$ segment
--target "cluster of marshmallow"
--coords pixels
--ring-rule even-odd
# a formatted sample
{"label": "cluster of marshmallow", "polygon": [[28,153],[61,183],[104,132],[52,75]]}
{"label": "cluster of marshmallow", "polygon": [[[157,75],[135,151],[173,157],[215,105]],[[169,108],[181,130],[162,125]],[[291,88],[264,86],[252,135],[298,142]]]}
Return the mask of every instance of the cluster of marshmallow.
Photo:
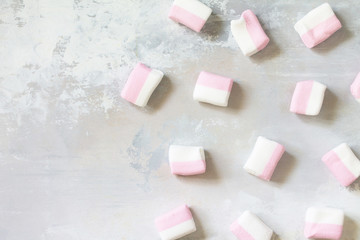
{"label": "cluster of marshmallow", "polygon": [[[312,48],[329,38],[334,33],[341,28],[341,24],[328,3],[325,3],[312,10],[296,23],[294,27],[307,47]],[[231,21],[231,31],[244,56],[251,56],[265,48],[270,41],[255,14],[250,10],[246,10],[241,15],[240,19]],[[161,71],[147,67],[143,63],[138,63],[131,73],[121,93],[122,98],[141,107],[146,106],[151,95],[162,79],[164,75]],[[276,142],[259,136],[253,149],[244,166],[245,171],[269,182],[274,171],[285,150],[284,146]],[[331,208],[309,208],[306,213],[304,236],[310,238],[340,239],[342,233],[344,214],[342,210]],[[194,100],[224,107],[227,106],[233,83],[233,79],[203,71],[198,76],[193,94]],[[323,156],[322,160],[340,183],[344,186],[348,186],[360,176],[360,162],[347,144],[343,143]],[[206,164],[204,148],[200,146],[189,146],[171,145],[169,149],[169,163],[172,174],[186,176],[206,173]],[[297,83],[291,100],[290,111],[294,113],[313,116],[319,114],[324,100],[326,85],[310,80]],[[168,240],[177,239],[196,231],[195,221],[188,206],[183,205],[156,219],[156,226],[162,240]],[[197,0],[175,0],[168,15],[170,19],[182,24],[197,32],[201,30],[212,13],[212,9]],[[269,227],[253,213],[245,211],[229,228],[239,240],[270,240],[274,231]],[[350,88],[352,94],[360,103],[360,72]]]}
{"label": "cluster of marshmallow", "polygon": [[[146,106],[148,101],[156,87],[157,87],[164,75],[161,71],[155,69],[151,69],[143,64],[142,63],[138,63],[130,74],[128,79],[120,95],[126,100],[141,107]],[[233,79],[226,77],[203,71],[199,75],[193,93],[193,99],[200,102],[204,102],[215,105],[224,107],[228,106],[228,102],[233,84]],[[296,85],[291,102],[290,111],[295,113],[313,116],[319,114],[323,103],[326,87],[325,85],[316,81],[309,80],[298,82]],[[351,86],[351,93],[360,103],[360,72]]]}
{"label": "cluster of marshmallow", "polygon": [[[305,216],[305,221],[304,234],[306,238],[336,239],[340,239],[343,231],[344,215],[343,210],[334,208],[324,207],[311,207],[307,209]],[[196,231],[196,225],[190,209],[187,205],[182,205],[155,219],[155,224],[160,236],[161,240],[175,240],[192,233]],[[273,230],[263,222],[260,218],[250,211],[244,211],[242,215],[234,222],[230,226],[230,230],[238,240],[271,240],[273,234]]]}
{"label": "cluster of marshmallow", "polygon": [[[308,209],[306,213],[304,234],[306,238],[339,239],[342,234],[344,215],[343,210],[332,208],[315,208],[313,207]],[[269,182],[280,159],[285,151],[284,146],[276,142],[260,136],[257,139],[254,147],[249,157],[244,166],[245,171]],[[171,145],[169,148],[169,163],[172,174],[185,176],[205,173],[206,169],[205,152],[203,147],[199,146],[189,146]],[[345,142],[324,155],[322,160],[332,172],[342,185],[347,186],[356,180],[360,175],[360,162]],[[155,220],[156,226],[162,240],[174,240],[196,231],[195,223],[188,205],[183,205],[159,217]],[[274,231],[269,227],[254,214],[246,210],[230,227],[231,232],[240,240],[271,240]]]}
{"label": "cluster of marshmallow", "polygon": [[[285,151],[285,147],[277,142],[264,138],[266,137],[259,136],[256,141],[255,145],[249,157],[244,166],[244,170],[253,175],[266,181],[270,181],[276,167],[278,163]],[[350,148],[346,143],[342,143],[337,147],[325,154],[322,158],[322,160],[330,170],[341,185],[348,186],[356,180],[360,175],[360,162]],[[172,175],[193,175],[206,173],[206,164],[205,155],[203,147],[197,146],[189,146],[171,145],[169,149],[169,163]]]}
{"label": "cluster of marshmallow", "polygon": [[[308,209],[306,213],[304,234],[306,238],[340,239],[342,233],[344,215],[343,211],[335,208],[312,208]],[[244,167],[246,171],[262,179],[269,181],[280,159],[285,151],[285,147],[276,142],[260,136],[257,139],[254,147]],[[353,153],[347,144],[343,143],[323,156],[322,160],[329,168],[342,185],[348,186],[360,176],[360,162]],[[205,173],[206,169],[205,155],[203,147],[197,146],[187,146],[171,145],[169,149],[169,162],[172,173],[178,175],[192,175]],[[187,206],[183,205],[156,219],[156,225],[162,240],[171,240],[176,239],[196,231],[196,227],[191,212]],[[270,240],[273,234],[273,230],[269,227],[254,214],[246,210],[230,227],[231,232],[240,240]]]}
{"label": "cluster of marshmallow", "polygon": [[[142,63],[138,63],[131,73],[120,95],[126,100],[138,106],[143,107],[146,105],[153,92],[162,79],[164,75],[161,71],[149,68]],[[203,71],[199,75],[195,87],[193,95],[194,100],[209,103],[214,105],[226,107],[228,105],[228,101],[233,84],[233,80],[230,78]]]}
{"label": "cluster of marshmallow", "polygon": [[[312,10],[296,23],[294,27],[299,34],[302,40],[307,47],[310,48],[314,47],[324,41],[343,26],[342,25],[334,13],[331,7],[328,3],[325,3]],[[240,19],[231,21],[231,31],[242,52],[246,56],[250,56],[260,51],[268,45],[269,39],[258,20],[255,14],[250,10],[246,10],[241,15]],[[200,32],[213,11],[210,8],[197,0],[175,0],[172,6],[169,14],[169,18],[188,27],[196,32]]]}
{"label": "cluster of marshmallow", "polygon": [[[336,31],[341,28],[341,24],[328,3],[325,3],[312,10],[296,23],[294,27],[307,47],[311,48],[326,40]],[[266,47],[270,40],[264,31],[255,14],[250,10],[246,10],[241,15],[240,19],[231,21],[231,31],[235,39],[244,55],[249,56],[253,55]],[[127,82],[121,94],[124,99],[139,106],[144,107],[155,89],[160,82],[164,74],[160,70],[151,69],[140,63],[139,63],[131,73]],[[201,72],[198,78],[193,95],[194,100],[205,102],[219,106],[227,107],[233,81],[231,78],[221,76],[206,72]],[[291,103],[290,111],[295,113],[309,115],[318,115],[323,102],[326,86],[315,81],[304,81],[297,83]],[[213,11],[210,8],[197,0],[175,0],[169,13],[169,18],[184,25],[199,33]],[[351,93],[360,103],[360,73],[354,82],[351,86]]]}
{"label": "cluster of marshmallow", "polygon": [[[272,175],[280,159],[285,151],[285,147],[276,142],[272,141],[260,136],[257,140],[254,148],[244,167],[247,172],[267,181],[270,181]],[[169,148],[169,163],[172,174],[177,175],[184,175],[182,176],[201,174],[205,173],[206,169],[205,153],[203,147],[197,146],[189,146],[171,145]]]}

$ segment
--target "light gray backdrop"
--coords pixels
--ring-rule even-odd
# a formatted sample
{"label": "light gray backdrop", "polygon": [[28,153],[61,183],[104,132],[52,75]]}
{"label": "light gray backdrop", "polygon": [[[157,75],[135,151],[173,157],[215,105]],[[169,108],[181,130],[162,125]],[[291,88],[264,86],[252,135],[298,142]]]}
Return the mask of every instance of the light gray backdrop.
{"label": "light gray backdrop", "polygon": [[[136,240],[159,239],[152,219],[185,202],[192,207],[198,231],[184,239],[234,240],[228,226],[247,208],[264,220],[279,235],[274,239],[289,240],[303,239],[304,213],[308,206],[331,206],[344,209],[346,216],[343,240],[360,240],[360,180],[348,188],[341,187],[321,161],[322,155],[342,142],[347,142],[360,157],[359,126],[360,106],[349,93],[349,86],[360,69],[359,1],[329,1],[344,27],[324,43],[311,50],[306,48],[293,28],[296,21],[324,1],[216,0],[201,0],[213,9],[213,13],[200,34],[175,23],[166,17],[172,0],[0,0],[0,240]],[[139,61],[165,72],[166,76],[154,93],[145,109],[138,108],[120,98],[120,92],[133,66]],[[259,134],[285,144],[287,152],[279,163],[271,182],[265,182],[246,173],[242,168]],[[248,7],[256,13],[271,41],[264,50],[250,58],[243,56],[230,33],[230,21],[238,18]],[[223,108],[192,101],[192,93],[197,76],[202,69],[234,78],[236,82],[231,93],[229,107]],[[167,153],[169,144],[203,145],[206,149],[207,173],[201,176],[177,177],[170,174]],[[299,116],[288,111],[296,81],[314,79],[328,86],[321,114],[315,117]]]}

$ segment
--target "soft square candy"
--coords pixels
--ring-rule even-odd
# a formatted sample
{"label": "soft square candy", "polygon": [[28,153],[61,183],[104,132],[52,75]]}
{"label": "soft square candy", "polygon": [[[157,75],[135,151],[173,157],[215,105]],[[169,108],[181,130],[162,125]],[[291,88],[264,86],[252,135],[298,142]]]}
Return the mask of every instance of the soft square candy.
{"label": "soft square candy", "polygon": [[255,215],[249,211],[245,211],[230,227],[231,232],[240,240],[270,240],[273,234],[273,230],[270,228],[264,223]]}
{"label": "soft square candy", "polygon": [[168,17],[176,22],[178,22],[184,25],[197,32],[201,32],[200,31],[204,25],[211,14],[212,10],[207,6],[200,2],[196,0],[175,0],[169,13]]}
{"label": "soft square candy", "polygon": [[282,156],[285,151],[284,146],[274,141],[272,141],[263,137],[259,136],[256,142],[253,150],[249,158],[244,166],[244,168],[247,172],[265,180],[270,181],[271,178],[276,167],[278,162]]}
{"label": "soft square candy", "polygon": [[306,238],[310,238],[333,239],[340,239],[342,234],[344,217],[344,211],[339,209],[333,208],[316,208],[312,207],[307,209],[306,213],[304,234]]}
{"label": "soft square candy", "polygon": [[145,107],[151,95],[160,82],[164,75],[161,71],[149,68],[142,63],[138,63],[131,73],[121,93],[121,97],[130,102],[141,107]]}
{"label": "soft square candy", "polygon": [[351,92],[352,94],[359,103],[360,101],[360,74],[359,72],[351,86]]}
{"label": "soft square candy", "polygon": [[324,41],[328,38],[334,33],[342,27],[340,22],[334,13],[331,7],[328,3],[325,3],[312,10],[296,23],[294,27],[299,34],[302,40],[307,47],[311,48],[319,44]]}
{"label": "soft square candy", "polygon": [[194,100],[198,101],[226,107],[228,105],[228,101],[232,87],[233,83],[233,79],[213,74],[208,72],[202,71],[199,76],[194,90],[193,96]]}
{"label": "soft square candy", "polygon": [[155,219],[155,224],[158,231],[162,240],[174,240],[180,238],[189,234],[196,231],[196,227],[190,210],[187,205],[182,205],[167,213]]}
{"label": "soft square candy", "polygon": [[311,115],[311,116],[318,115],[320,111],[322,106],[326,88],[326,86],[318,82],[309,80],[310,81],[302,81],[297,83],[291,102],[290,111],[298,114]]}
{"label": "soft square candy", "polygon": [[255,14],[250,10],[246,10],[241,15],[240,19],[231,21],[231,30],[233,35],[241,50],[245,56],[250,56],[260,51],[267,46],[269,42],[269,38],[263,30]]}
{"label": "soft square candy", "polygon": [[347,186],[354,182],[360,175],[360,162],[358,158],[354,154],[350,148],[346,143],[343,143],[338,146],[330,151],[322,157],[322,160],[327,166],[336,178],[343,186]]}
{"label": "soft square candy", "polygon": [[203,147],[193,146],[187,146],[171,145],[169,149],[169,158],[170,166],[172,174],[181,175],[192,175],[201,174],[205,172],[206,168],[205,156]]}

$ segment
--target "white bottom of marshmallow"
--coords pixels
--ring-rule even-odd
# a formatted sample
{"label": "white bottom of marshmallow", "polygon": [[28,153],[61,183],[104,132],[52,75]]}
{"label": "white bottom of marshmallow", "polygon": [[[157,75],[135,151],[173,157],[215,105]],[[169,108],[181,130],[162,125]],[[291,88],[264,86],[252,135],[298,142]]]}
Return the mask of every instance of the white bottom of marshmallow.
{"label": "white bottom of marshmallow", "polygon": [[196,227],[193,219],[191,219],[189,220],[184,222],[165,230],[159,233],[162,240],[174,240],[180,238],[189,234],[196,231]]}
{"label": "white bottom of marshmallow", "polygon": [[213,88],[208,87],[197,84],[194,91],[193,95],[193,99],[197,101],[204,102],[216,105],[225,107],[228,105],[228,101],[230,94],[230,92]]}
{"label": "white bottom of marshmallow", "polygon": [[270,239],[273,233],[273,230],[268,227],[261,219],[254,214],[249,211],[245,211],[237,220],[240,226],[244,229],[256,240],[266,240]]}
{"label": "white bottom of marshmallow", "polygon": [[258,50],[253,41],[247,29],[246,22],[245,20],[242,16],[240,19],[231,21],[231,30],[233,35],[241,50],[245,56],[250,56],[258,52]]}
{"label": "white bottom of marshmallow", "polygon": [[336,154],[341,160],[342,162],[346,167],[356,178],[360,176],[360,163],[359,159],[355,156],[353,152],[350,148],[346,143],[342,143],[337,147],[332,150],[336,153]]}
{"label": "white bottom of marshmallow", "polygon": [[272,141],[260,136],[261,137],[258,137],[252,152],[245,165],[244,164],[244,169],[251,174],[257,176],[261,175],[264,171],[268,162],[271,158],[274,152],[278,145],[279,144],[273,141]]}
{"label": "white bottom of marshmallow", "polygon": [[306,115],[318,115],[321,109],[323,103],[326,86],[318,82],[314,81],[313,84],[310,96],[308,102],[306,111]]}
{"label": "white bottom of marshmallow", "polygon": [[160,71],[155,69],[152,69],[152,70],[147,77],[146,81],[145,81],[143,86],[140,91],[135,103],[137,105],[141,107],[143,107],[147,105],[147,103],[153,92],[160,82],[163,77],[164,74]]}

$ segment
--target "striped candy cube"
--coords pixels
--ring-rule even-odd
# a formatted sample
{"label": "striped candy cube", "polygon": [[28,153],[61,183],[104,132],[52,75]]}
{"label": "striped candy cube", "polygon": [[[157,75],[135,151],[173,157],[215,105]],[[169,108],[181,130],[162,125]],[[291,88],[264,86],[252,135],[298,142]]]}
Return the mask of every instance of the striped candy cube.
{"label": "striped candy cube", "polygon": [[351,86],[351,90],[350,88],[352,94],[359,103],[360,101],[360,74],[359,72]]}
{"label": "striped candy cube", "polygon": [[193,96],[194,100],[198,101],[226,107],[228,105],[228,101],[233,83],[233,79],[213,74],[208,72],[202,71],[199,76],[194,90]]}
{"label": "striped candy cube", "polygon": [[285,151],[284,146],[274,141],[272,141],[263,137],[259,136],[256,142],[253,150],[244,167],[247,172],[265,180],[270,181],[271,178],[276,167],[278,162],[282,156]]}
{"label": "striped candy cube", "polygon": [[360,175],[360,162],[358,158],[354,154],[350,148],[346,143],[343,143],[333,149],[322,157],[322,160],[327,166],[336,178],[343,186],[347,186],[354,182]]}
{"label": "striped candy cube", "polygon": [[322,106],[326,88],[326,86],[318,82],[309,80],[310,81],[302,81],[297,83],[291,102],[290,111],[298,114],[311,115],[311,116],[318,115],[320,111]]}
{"label": "striped candy cube", "polygon": [[299,34],[302,40],[307,47],[311,48],[319,44],[324,41],[328,38],[334,33],[342,27],[340,22],[334,13],[331,7],[328,3],[325,3],[312,10],[296,23],[294,27]]}
{"label": "striped candy cube", "polygon": [[273,234],[273,230],[270,228],[264,223],[258,217],[252,213],[248,211],[245,211],[230,227],[231,232],[240,240],[270,240]]}
{"label": "striped candy cube", "polygon": [[160,82],[164,75],[161,71],[149,68],[142,63],[138,63],[131,73],[121,93],[121,97],[130,102],[141,107],[145,107],[151,95]]}
{"label": "striped candy cube", "polygon": [[250,10],[246,10],[241,15],[240,19],[231,21],[231,30],[233,35],[241,50],[245,56],[250,56],[260,51],[267,46],[269,42],[269,38],[263,30],[255,14]]}
{"label": "striped candy cube", "polygon": [[182,205],[167,213],[155,219],[155,224],[158,231],[162,240],[174,240],[180,238],[189,234],[196,231],[196,227],[190,210],[187,205]]}
{"label": "striped candy cube", "polygon": [[206,168],[205,156],[203,147],[191,146],[187,146],[171,145],[169,149],[169,158],[170,166],[172,174],[181,175],[192,175],[201,174],[205,172]]}
{"label": "striped candy cube", "polygon": [[310,238],[333,239],[340,239],[342,234],[344,217],[344,213],[342,210],[333,208],[316,208],[312,207],[307,209],[306,213],[304,234],[306,238]]}
{"label": "striped candy cube", "polygon": [[208,7],[202,3],[196,0],[174,0],[173,4],[169,13],[168,17],[176,22],[180,23],[184,25],[197,32],[201,32],[200,31],[204,25],[211,14],[212,10]]}

